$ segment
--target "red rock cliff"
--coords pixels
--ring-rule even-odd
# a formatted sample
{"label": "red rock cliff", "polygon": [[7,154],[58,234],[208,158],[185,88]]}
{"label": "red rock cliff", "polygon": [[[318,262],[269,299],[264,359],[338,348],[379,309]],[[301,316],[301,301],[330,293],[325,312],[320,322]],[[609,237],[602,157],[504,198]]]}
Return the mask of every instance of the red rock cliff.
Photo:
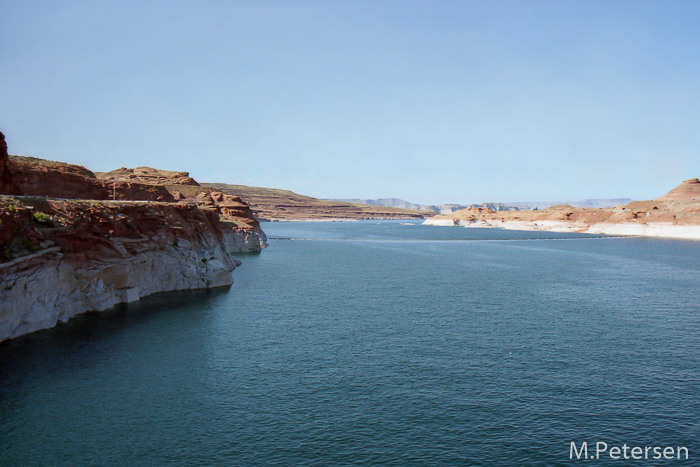
{"label": "red rock cliff", "polygon": [[9,156],[4,134],[0,131],[0,194],[11,194],[16,195],[21,193],[13,178],[9,165]]}
{"label": "red rock cliff", "polygon": [[102,311],[121,303],[127,303],[157,292],[225,286],[232,284],[231,272],[235,262],[226,252],[217,214],[214,210],[201,210],[193,205],[166,203],[138,203],[53,200],[4,196],[0,199],[0,341],[38,330],[48,328],[86,311]]}
{"label": "red rock cliff", "polygon": [[71,199],[110,200],[113,196],[113,191],[117,200],[158,201],[173,202],[174,198],[165,187],[126,181],[114,181],[98,179],[93,172],[81,166],[29,157],[9,156],[9,167],[13,178],[24,195]]}

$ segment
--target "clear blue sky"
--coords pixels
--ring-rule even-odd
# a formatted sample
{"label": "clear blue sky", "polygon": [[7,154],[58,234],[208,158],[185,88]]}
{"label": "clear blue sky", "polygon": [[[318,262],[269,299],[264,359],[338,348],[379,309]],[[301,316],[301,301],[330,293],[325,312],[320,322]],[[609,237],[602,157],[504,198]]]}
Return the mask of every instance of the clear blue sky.
{"label": "clear blue sky", "polygon": [[82,164],[95,171],[140,166],[186,171],[199,180],[284,188],[320,198],[397,197],[421,203],[578,199],[596,197],[653,198],[688,178],[700,176],[700,0],[418,1],[394,0],[310,1],[152,1],[0,0],[0,128],[6,135],[12,153]]}

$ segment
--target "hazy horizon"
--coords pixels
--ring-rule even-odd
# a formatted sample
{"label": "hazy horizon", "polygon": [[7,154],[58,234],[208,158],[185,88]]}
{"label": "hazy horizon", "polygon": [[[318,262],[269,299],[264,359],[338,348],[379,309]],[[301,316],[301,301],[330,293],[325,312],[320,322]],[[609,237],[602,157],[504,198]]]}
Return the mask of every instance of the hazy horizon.
{"label": "hazy horizon", "polygon": [[645,200],[633,200],[630,198],[624,198],[620,197],[616,198],[592,198],[576,199],[524,200],[494,201],[484,201],[472,203],[448,203],[432,204],[418,203],[405,199],[389,197],[390,198],[324,198],[328,200],[352,202],[357,201],[370,201],[393,200],[404,201],[413,204],[419,204],[423,206],[463,205],[476,204],[494,204],[517,205],[529,205],[546,204],[550,203],[554,204],[571,202],[576,203],[584,201],[602,201],[619,200],[642,201],[647,201]]}
{"label": "hazy horizon", "polygon": [[697,127],[699,111],[700,2],[680,1],[671,3],[623,0],[618,2],[496,1],[401,1],[334,3],[316,1],[247,3],[238,1],[172,2],[91,2],[72,0],[56,3],[34,0],[4,4],[0,80],[0,130],[5,133],[11,153],[81,164],[96,172],[138,166],[189,172],[195,180],[286,189],[318,198],[398,198],[421,204],[544,201],[613,198],[651,199],[662,195],[685,180],[700,175]]}

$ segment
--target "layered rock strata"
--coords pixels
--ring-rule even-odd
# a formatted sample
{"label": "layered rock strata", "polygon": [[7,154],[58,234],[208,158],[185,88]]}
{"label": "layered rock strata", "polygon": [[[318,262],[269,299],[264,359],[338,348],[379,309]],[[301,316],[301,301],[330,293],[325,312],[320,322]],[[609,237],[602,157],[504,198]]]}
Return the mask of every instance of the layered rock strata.
{"label": "layered rock strata", "polygon": [[173,186],[177,185],[192,186],[196,187],[200,186],[198,182],[189,176],[189,172],[181,172],[161,170],[148,167],[138,167],[132,169],[123,167],[109,172],[99,172],[95,174],[99,179],[141,183],[146,184],[164,186]]}
{"label": "layered rock strata", "polygon": [[193,203],[216,211],[222,221],[222,229],[225,249],[230,253],[258,253],[267,246],[267,238],[259,223],[254,217],[251,207],[239,197],[219,192],[200,192],[195,198],[187,198],[186,202]]}
{"label": "layered rock strata", "polygon": [[217,213],[213,210],[201,210],[193,205],[150,203],[60,201],[0,196],[0,341],[50,327],[87,311],[100,311],[159,292],[217,287],[230,285],[235,261],[226,253]]}
{"label": "layered rock strata", "polygon": [[686,180],[677,187],[668,192],[667,194],[656,199],[660,200],[687,200],[700,198],[700,181],[697,177],[692,179]]}
{"label": "layered rock strata", "polygon": [[[421,219],[434,215],[432,211],[413,211],[405,209],[318,199],[298,194],[292,191],[239,185],[201,183],[202,187],[211,192],[219,192],[239,197],[249,204],[257,219],[274,221],[281,220],[324,220],[328,221],[341,220],[384,219]],[[188,190],[183,187],[182,193],[195,197],[200,190]]]}
{"label": "layered rock strata", "polygon": [[[98,179],[94,173],[81,166],[29,157],[10,156],[8,167],[14,181],[23,195],[49,197],[63,199],[120,200],[149,201],[159,201],[170,202],[174,201],[173,195],[163,186],[153,185],[124,180]],[[6,190],[0,190],[0,194],[16,194]]]}
{"label": "layered rock strata", "polygon": [[[248,207],[252,208],[251,215],[262,220],[328,220],[351,219],[417,219],[433,216],[433,211],[414,211],[405,209],[318,199],[297,194],[291,191],[238,185],[218,184],[200,184],[185,172],[167,171],[148,167],[122,168],[113,171],[95,174],[97,178],[105,181],[130,182],[149,184],[167,188],[172,195],[175,201],[192,200],[201,195],[219,196],[226,195],[238,199]],[[221,211],[227,211],[225,205]],[[219,200],[214,203],[220,204]]]}

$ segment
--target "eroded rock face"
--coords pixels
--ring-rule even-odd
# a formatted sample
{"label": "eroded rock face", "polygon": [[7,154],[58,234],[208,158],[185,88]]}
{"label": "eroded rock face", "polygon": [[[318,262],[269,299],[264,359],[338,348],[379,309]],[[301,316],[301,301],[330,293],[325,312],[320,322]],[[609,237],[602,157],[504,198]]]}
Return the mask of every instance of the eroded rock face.
{"label": "eroded rock face", "polygon": [[250,205],[239,197],[218,192],[212,192],[211,196],[214,201],[219,212],[223,218],[233,219],[246,224],[252,228],[259,227],[259,222],[255,219]]}
{"label": "eroded rock face", "polygon": [[231,276],[229,267],[217,259],[207,261],[206,266],[206,287],[211,288],[231,285],[233,281]]}
{"label": "eroded rock face", "polygon": [[7,145],[5,139],[5,135],[0,131],[0,194],[6,194],[17,195],[22,193],[14,180],[9,165],[9,158]]}
{"label": "eroded rock face", "polygon": [[111,200],[114,196],[116,200],[162,201],[167,202],[173,202],[174,198],[165,187],[120,180],[98,179],[93,172],[81,166],[29,157],[9,156],[9,166],[14,180],[24,195],[71,199]]}
{"label": "eroded rock face", "polygon": [[257,253],[267,246],[267,238],[259,223],[254,217],[251,207],[239,197],[219,192],[202,192],[190,200],[200,205],[216,210],[222,220],[223,241],[227,252],[232,253]]}
{"label": "eroded rock face", "polygon": [[98,203],[83,201],[53,201],[5,197],[0,202],[0,220],[4,228],[0,230],[0,341],[53,326],[85,311],[100,311],[159,292],[227,286],[232,283],[231,271],[235,267],[234,260],[226,253],[217,213],[212,210],[200,210],[196,206],[161,203]]}
{"label": "eroded rock face", "polygon": [[231,254],[242,253],[258,253],[267,246],[267,239],[265,233],[260,229],[244,228],[234,227],[228,228],[224,222],[223,231],[223,244],[226,251]]}
{"label": "eroded rock face", "polygon": [[160,170],[148,167],[139,167],[132,169],[122,167],[122,168],[114,170],[109,172],[96,174],[98,178],[112,180],[115,178],[119,181],[134,182],[153,185],[166,186],[172,185],[201,186],[194,179],[190,177],[188,172],[180,172]]}

